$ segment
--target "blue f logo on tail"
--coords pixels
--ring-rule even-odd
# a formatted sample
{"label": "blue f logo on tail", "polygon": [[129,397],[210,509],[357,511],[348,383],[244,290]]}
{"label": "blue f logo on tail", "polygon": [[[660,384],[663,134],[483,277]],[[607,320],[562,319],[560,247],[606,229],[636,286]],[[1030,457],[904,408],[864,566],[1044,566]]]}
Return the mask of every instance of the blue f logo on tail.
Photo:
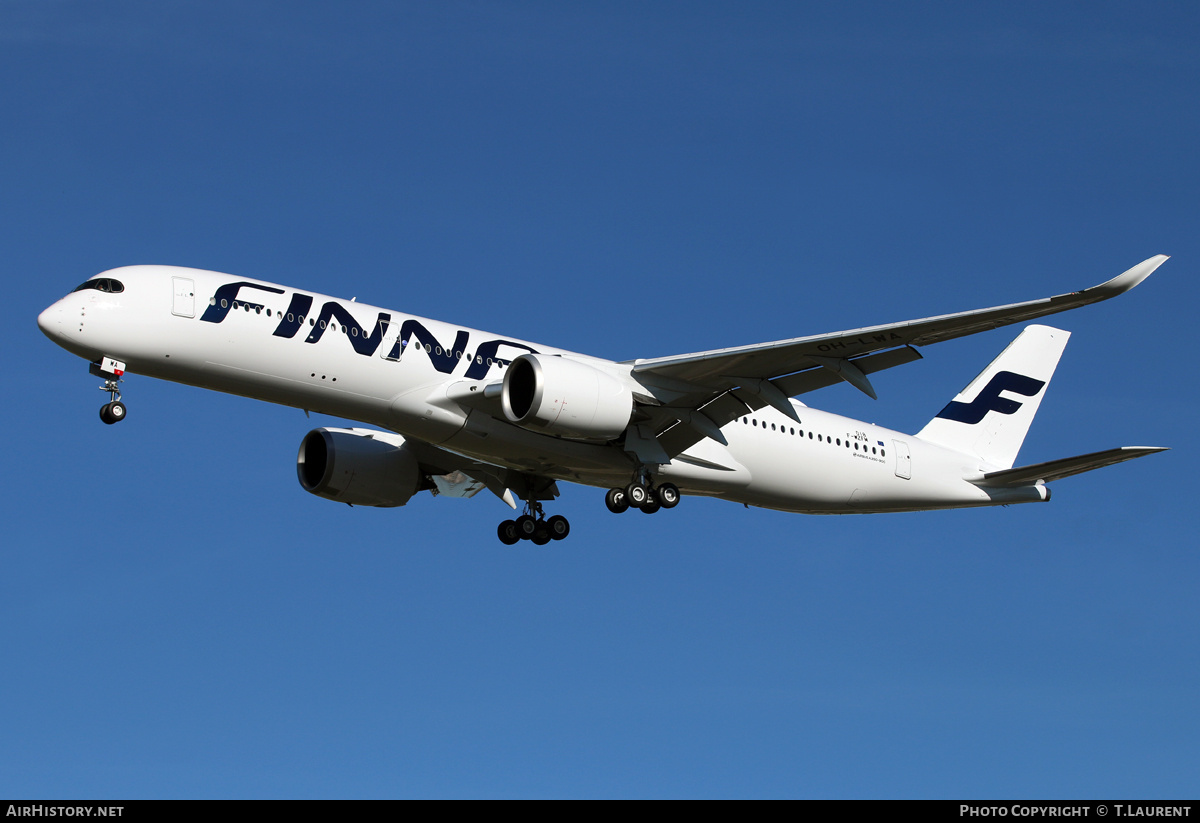
{"label": "blue f logo on tail", "polygon": [[989,382],[971,403],[952,401],[935,417],[964,423],[969,425],[978,424],[990,410],[1005,415],[1011,415],[1021,408],[1022,403],[1014,400],[1000,397],[1001,392],[1006,391],[1030,397],[1036,395],[1044,386],[1046,382],[1008,371],[999,371]]}

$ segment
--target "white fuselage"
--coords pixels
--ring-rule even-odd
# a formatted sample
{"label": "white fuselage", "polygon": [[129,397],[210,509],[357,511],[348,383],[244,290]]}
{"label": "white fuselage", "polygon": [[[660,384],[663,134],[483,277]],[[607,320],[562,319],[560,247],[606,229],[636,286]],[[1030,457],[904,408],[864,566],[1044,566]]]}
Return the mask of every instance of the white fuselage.
{"label": "white fuselage", "polygon": [[[127,371],[365,422],[486,463],[592,486],[621,486],[629,481],[636,462],[620,445],[563,439],[523,428],[474,404],[464,405],[451,398],[500,381],[510,360],[528,352],[561,355],[629,380],[629,366],[376,307],[227,274],[163,266],[132,266],[104,273],[124,284],[120,294],[89,289],[71,293],[43,312],[38,324],[57,344],[90,361],[106,356],[125,362]],[[800,423],[768,406],[722,427],[728,446],[706,438],[655,471],[684,491],[780,510],[814,513],[879,512],[990,505],[1048,499],[1044,486],[988,490],[965,480],[992,469],[974,457],[927,443],[918,438],[794,403]]]}

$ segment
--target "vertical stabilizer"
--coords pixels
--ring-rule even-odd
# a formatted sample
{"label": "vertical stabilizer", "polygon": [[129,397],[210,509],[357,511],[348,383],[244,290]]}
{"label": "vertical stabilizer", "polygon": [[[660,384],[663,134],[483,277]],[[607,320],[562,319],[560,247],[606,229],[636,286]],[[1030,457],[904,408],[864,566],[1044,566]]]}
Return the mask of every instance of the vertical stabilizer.
{"label": "vertical stabilizer", "polygon": [[1012,467],[1070,335],[1065,331],[1042,325],[1031,325],[916,435],[920,439],[978,457],[997,468],[1007,469]]}

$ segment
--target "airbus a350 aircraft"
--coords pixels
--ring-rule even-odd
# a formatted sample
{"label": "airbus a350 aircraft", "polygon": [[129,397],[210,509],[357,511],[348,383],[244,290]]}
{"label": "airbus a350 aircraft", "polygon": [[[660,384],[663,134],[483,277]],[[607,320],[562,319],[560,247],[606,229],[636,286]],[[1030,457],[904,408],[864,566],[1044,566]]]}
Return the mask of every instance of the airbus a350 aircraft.
{"label": "airbus a350 aircraft", "polygon": [[605,503],[616,514],[635,506],[645,513],[676,507],[682,494],[710,496],[754,506],[804,513],[894,512],[1048,501],[1050,481],[1164,450],[1157,447],[1126,447],[1012,468],[1069,336],[1066,331],[1032,324],[915,436],[806,407],[791,398],[844,380],[875,398],[868,375],[922,358],[916,348],[1102,301],[1135,287],[1168,258],[1159,254],[1094,288],[1035,301],[841,332],[676,356],[614,362],[265,282],[206,271],[165,266],[131,266],[103,272],[44,310],[37,324],[52,341],[90,362],[111,400],[99,412],[105,424],[125,419],[118,383],[128,371],[355,420],[378,428],[317,428],[303,437],[297,461],[298,481],[312,494],[353,505],[400,507],[419,491],[467,498],[486,488],[523,514],[498,526],[501,542],[561,540],[571,529],[563,516],[545,517],[542,503],[558,497],[557,480],[607,488]]}

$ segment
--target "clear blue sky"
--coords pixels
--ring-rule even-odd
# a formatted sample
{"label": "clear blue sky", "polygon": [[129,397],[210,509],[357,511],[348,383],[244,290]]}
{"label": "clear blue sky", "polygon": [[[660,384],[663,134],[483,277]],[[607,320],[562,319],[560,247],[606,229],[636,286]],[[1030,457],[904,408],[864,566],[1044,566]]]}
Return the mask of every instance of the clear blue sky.
{"label": "clear blue sky", "polygon": [[[10,363],[0,498],[5,520],[0,591],[0,796],[75,797],[482,796],[1195,797],[1200,766],[1195,331],[1200,125],[1200,12],[1190,3],[467,3],[59,2],[4,0],[0,4],[0,254],[8,317],[0,333]],[[294,476],[295,451],[313,421],[297,411],[134,376],[126,382],[127,422],[102,426],[96,378],[37,331],[36,314],[81,281],[116,265],[165,262],[258,277],[617,359],[657,356],[841,329],[1063,293],[1097,283],[1158,252],[1174,259],[1123,298],[1053,319],[1074,334],[1020,460],[1034,462],[1121,445],[1168,445],[1173,451],[1055,484],[1052,503],[981,511],[827,518],[780,514],[690,497],[670,513],[609,515],[600,490],[568,486],[554,508],[574,524],[566,543],[502,548],[493,531],[509,510],[488,494],[466,501],[420,497],[401,510],[350,509],[303,493]],[[1018,333],[1008,328],[924,349],[925,360],[876,377],[877,402],[841,385],[803,398],[812,405],[914,432]]]}

